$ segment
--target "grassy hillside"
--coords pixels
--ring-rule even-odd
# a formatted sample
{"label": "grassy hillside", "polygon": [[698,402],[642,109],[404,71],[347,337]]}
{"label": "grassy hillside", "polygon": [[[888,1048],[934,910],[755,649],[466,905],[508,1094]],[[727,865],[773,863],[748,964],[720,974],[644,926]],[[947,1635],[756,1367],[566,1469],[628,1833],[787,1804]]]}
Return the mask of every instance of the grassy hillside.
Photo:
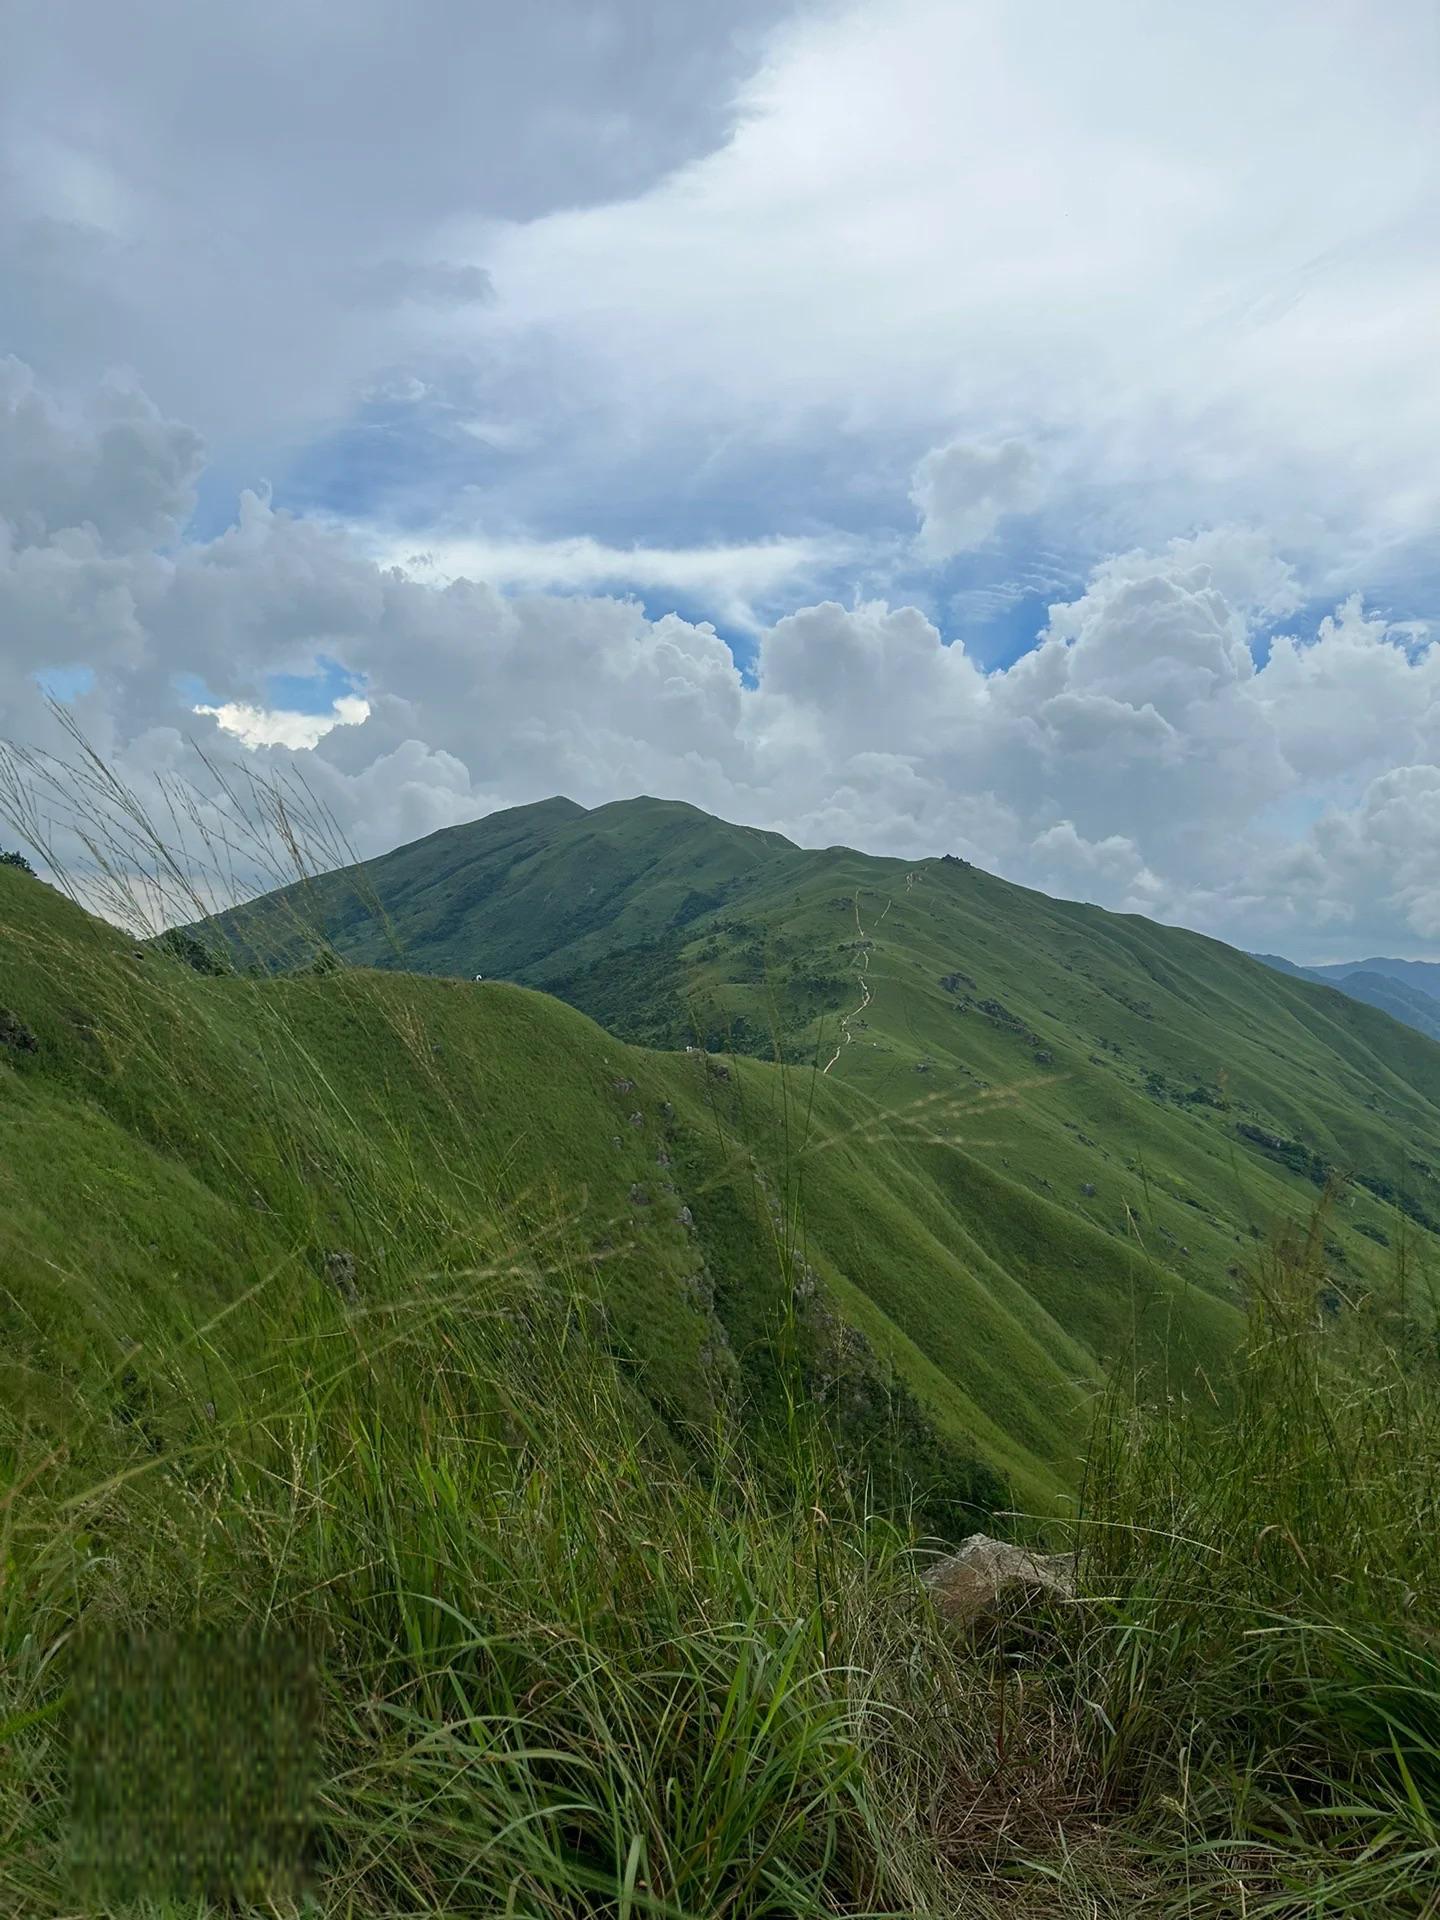
{"label": "grassy hillside", "polygon": [[[520,1263],[590,1301],[605,1340],[678,1434],[711,1421],[718,1405],[739,1404],[760,1421],[777,1418],[777,1346],[790,1340],[812,1395],[829,1405],[895,1500],[917,1485],[942,1527],[1004,1499],[1003,1473],[1034,1499],[1059,1485],[1073,1438],[1073,1399],[1010,1431],[988,1402],[985,1368],[946,1374],[920,1356],[874,1294],[878,1263],[854,1257],[857,1212],[899,1229],[902,1212],[865,1163],[865,1145],[828,1089],[800,1116],[784,1078],[751,1062],[718,1076],[704,1060],[652,1055],[620,1043],[564,1004],[508,985],[474,986],[349,968],[272,980],[207,976],[86,916],[41,882],[0,869],[0,1129],[0,1262],[8,1284],[0,1306],[13,1390],[85,1400],[122,1363],[131,1320],[169,1311],[225,1315],[235,1301],[331,1293],[368,1309],[418,1272],[465,1289]],[[823,1231],[801,1234],[796,1205],[806,1187]]]}
{"label": "grassy hillside", "polygon": [[[89,919],[34,878],[0,868],[0,1911],[135,1920],[420,1920],[686,1920],[943,1915],[953,1920],[1430,1914],[1440,1887],[1440,1685],[1435,1666],[1440,1419],[1432,1327],[1339,1297],[1325,1202],[1310,1230],[1241,1252],[1248,1322],[1124,1242],[1074,1235],[1069,1271],[1056,1272],[1054,1206],[956,1140],[979,1116],[928,1090],[882,1107],[859,1075],[806,1073],[751,1059],[646,1053],[535,992],[339,966],[278,978],[214,977]],[[920,1525],[967,1531],[994,1489],[975,1446],[1039,1499],[1079,1483],[1077,1599],[1020,1610],[975,1634],[945,1621],[921,1586],[905,1486],[920,1483]],[[1162,1362],[1095,1399],[1097,1355],[1147,1328],[1214,1347],[1197,1397]],[[1278,1161],[1278,1204],[1317,1193]],[[1001,1263],[1030,1239],[1023,1284]]]}
{"label": "grassy hillside", "polygon": [[[920,1623],[902,1532],[846,1504],[838,1463],[862,1449],[879,1499],[925,1482],[940,1523],[964,1529],[997,1482],[933,1426],[842,1321],[797,1244],[773,1075],[644,1056],[543,996],[346,969],[276,981],[211,977],[88,918],[39,881],[0,867],[0,1911],[27,1920],[67,1913],[167,1920],[236,1912],[294,1915],[811,1914],[866,1900],[881,1869],[866,1777],[897,1783],[905,1768],[867,1674],[875,1598]],[[903,1842],[884,1871],[896,1897],[912,1875]],[[966,1405],[957,1391],[938,1412],[957,1429]],[[858,1733],[873,1718],[873,1755],[859,1762]]]}
{"label": "grassy hillside", "polygon": [[[1302,1215],[1332,1176],[1345,1184],[1328,1237],[1335,1285],[1356,1292],[1383,1281],[1398,1243],[1431,1250],[1440,1220],[1440,1050],[1376,1011],[1197,935],[1026,891],[944,856],[911,866],[835,848],[815,853],[662,801],[634,800],[586,812],[557,800],[445,831],[354,871],[327,876],[224,918],[225,932],[251,957],[313,950],[317,925],[340,951],[376,965],[515,978],[570,999],[619,1035],[674,1047],[688,1041],[808,1065],[897,1162],[877,1183],[905,1216],[885,1237],[888,1271],[867,1276],[863,1289],[950,1376],[974,1380],[979,1346],[996,1357],[992,1378],[1023,1381],[1020,1398],[997,1401],[1002,1418],[1032,1439],[1036,1406],[1066,1397],[1057,1376],[1091,1378],[1133,1316],[1177,1352],[1212,1357],[1239,1324],[1243,1253],[1278,1220]],[[835,1204],[859,1259],[873,1258],[878,1222],[849,1185]]]}

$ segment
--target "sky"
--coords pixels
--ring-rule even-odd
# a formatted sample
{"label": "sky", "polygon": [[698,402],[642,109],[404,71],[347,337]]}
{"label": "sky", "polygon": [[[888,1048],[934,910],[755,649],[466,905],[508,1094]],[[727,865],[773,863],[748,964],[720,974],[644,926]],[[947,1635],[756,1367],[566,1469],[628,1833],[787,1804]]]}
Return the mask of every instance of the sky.
{"label": "sky", "polygon": [[950,850],[1015,880],[1303,960],[1440,953],[1440,21],[1429,0],[1266,0],[1141,10],[1130,0],[734,0],[720,9],[690,0],[261,0],[223,12],[181,0],[11,0],[0,101],[0,736],[42,750],[59,740],[55,698],[142,798],[170,773],[206,783],[206,762],[307,783],[362,855],[553,792],[589,805],[648,791],[796,838],[916,858]]}

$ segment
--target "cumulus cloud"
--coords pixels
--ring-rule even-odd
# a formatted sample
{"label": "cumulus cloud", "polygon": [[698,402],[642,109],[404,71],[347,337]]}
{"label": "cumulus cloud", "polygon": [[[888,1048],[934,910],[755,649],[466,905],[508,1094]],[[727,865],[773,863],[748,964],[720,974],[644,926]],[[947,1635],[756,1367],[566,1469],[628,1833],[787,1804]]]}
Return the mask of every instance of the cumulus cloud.
{"label": "cumulus cloud", "polygon": [[195,715],[212,717],[226,733],[236,737],[246,748],[281,746],[292,749],[311,749],[337,726],[360,726],[369,716],[369,703],[362,696],[349,695],[338,697],[328,712],[309,713],[233,701],[217,706],[200,703],[193,708]]}
{"label": "cumulus cloud", "polygon": [[994,445],[958,440],[926,453],[916,468],[910,496],[921,518],[919,545],[927,557],[938,561],[985,544],[1005,517],[1032,511],[1044,497],[1045,485],[1041,465],[1032,447],[1017,438]]}
{"label": "cumulus cloud", "polygon": [[[0,732],[41,740],[49,723],[33,674],[82,664],[94,673],[75,714],[139,791],[164,771],[199,770],[186,736],[248,756],[258,769],[298,770],[364,854],[492,809],[564,792],[586,805],[639,791],[667,794],[816,845],[839,841],[909,857],[952,849],[1016,879],[1316,959],[1352,949],[1420,949],[1440,936],[1440,647],[1349,602],[1262,650],[1256,639],[1298,596],[1294,575],[1254,528],[1219,528],[1100,562],[1080,595],[1054,604],[1032,650],[992,672],[920,609],[872,598],[801,605],[761,631],[748,675],[712,626],[608,594],[539,592],[381,563],[341,526],[290,515],[250,493],[233,527],[205,541],[168,538],[194,484],[192,441],[129,391],[117,440],[107,397],[68,409],[12,368],[10,392],[23,395],[25,482],[0,515],[0,626],[11,671],[0,687]],[[335,662],[361,690],[307,715],[266,697],[271,675],[309,673]],[[211,694],[194,712],[195,679]]]}
{"label": "cumulus cloud", "polygon": [[1098,887],[1112,906],[1128,912],[1153,913],[1165,900],[1167,890],[1160,878],[1148,869],[1136,840],[1116,833],[1099,840],[1087,840],[1067,818],[1036,835],[1032,850],[1039,870],[1073,887],[1083,875],[1092,890]]}
{"label": "cumulus cloud", "polygon": [[1440,766],[1424,764],[1395,767],[1371,780],[1358,805],[1348,810],[1338,806],[1329,808],[1316,827],[1312,842],[1319,858],[1310,876],[1316,898],[1329,918],[1355,924],[1362,911],[1359,903],[1381,891],[1416,937],[1428,943],[1440,942]]}
{"label": "cumulus cloud", "polygon": [[166,419],[134,383],[114,376],[89,392],[83,402],[68,406],[37,382],[31,369],[13,356],[0,356],[0,513],[13,547],[38,545],[57,530],[94,531],[109,549],[127,550],[173,539],[192,509],[204,451],[199,436],[187,426]]}

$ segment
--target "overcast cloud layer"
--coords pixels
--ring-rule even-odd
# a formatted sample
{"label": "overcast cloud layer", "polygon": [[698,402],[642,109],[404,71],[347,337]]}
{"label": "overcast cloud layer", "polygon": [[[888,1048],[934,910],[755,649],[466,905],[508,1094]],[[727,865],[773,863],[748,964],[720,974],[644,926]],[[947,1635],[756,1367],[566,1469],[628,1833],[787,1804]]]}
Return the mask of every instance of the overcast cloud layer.
{"label": "overcast cloud layer", "polygon": [[807,840],[917,856],[950,849],[1023,881],[1308,958],[1440,951],[1439,446],[1436,17],[1428,6],[1269,5],[1147,20],[1118,5],[673,6],[256,5],[231,21],[162,0],[126,12],[64,0],[20,8],[0,83],[0,694],[0,733],[44,741],[48,684],[135,782],[192,762],[187,736],[274,768],[301,767],[363,852],[557,790],[588,804],[642,790]]}

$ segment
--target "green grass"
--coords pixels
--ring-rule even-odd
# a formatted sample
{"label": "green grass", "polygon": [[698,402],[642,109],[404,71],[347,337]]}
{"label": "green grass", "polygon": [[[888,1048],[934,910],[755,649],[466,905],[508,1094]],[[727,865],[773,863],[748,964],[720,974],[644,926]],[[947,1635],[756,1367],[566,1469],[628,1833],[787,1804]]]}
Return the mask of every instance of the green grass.
{"label": "green grass", "polygon": [[[796,1089],[830,1060],[806,1142],[804,1221],[827,1285],[902,1375],[940,1408],[942,1378],[963,1395],[962,1428],[1030,1503],[1048,1481],[1072,1482],[1091,1395],[1120,1356],[1212,1372],[1241,1333],[1250,1253],[1280,1225],[1306,1220],[1328,1179],[1341,1182],[1326,1232],[1330,1280],[1351,1292],[1385,1287],[1402,1234],[1430,1261],[1440,1220],[1440,1047],[1334,990],[1289,978],[1208,938],[1032,893],[941,857],[910,865],[838,849],[812,852],[678,805],[642,799],[585,811],[559,799],[445,831],[367,864],[274,893],[220,923],[248,956],[311,953],[317,930],[365,965],[513,979],[570,1000],[621,1037],[668,1048],[696,1042],[789,1063]],[[752,1112],[780,1108],[775,1074],[739,1076]]]}
{"label": "green grass", "polygon": [[[1436,1911],[1440,1704],[1435,1672],[1440,1411],[1423,1230],[1393,1205],[1383,1291],[1350,1281],[1324,1203],[1311,1230],[1246,1243],[1224,1308],[1153,1246],[1178,1178],[1161,1152],[1135,1176],[1145,1234],[1055,1240],[1058,1206],[1013,1166],[1027,1113],[1046,1144],[1065,1121],[1037,1086],[886,1095],[882,1080],[645,1052],[540,993],[345,967],[277,979],[209,976],[85,917],[38,881],[0,870],[0,973],[10,1038],[0,1049],[0,1912],[168,1920],[234,1911],[340,1916],[901,1915],[1421,1915]],[[927,1532],[991,1528],[978,1453],[1038,1505],[1072,1491],[1082,1597],[969,1639],[944,1626],[916,1578]],[[1279,1212],[1315,1213],[1307,1176],[1264,1161]],[[275,1865],[302,1816],[310,1826],[304,1875]],[[297,1663],[312,1671],[314,1722],[295,1708]]]}
{"label": "green grass", "polygon": [[1431,1914],[1440,1909],[1440,1411],[1434,1302],[1384,1309],[1368,1298],[1315,1306],[1325,1278],[1323,1208],[1307,1235],[1272,1250],[1257,1269],[1248,1341],[1233,1372],[1234,1401],[1223,1421],[1188,1401],[1114,1395],[1092,1443],[1080,1539],[1082,1588],[1104,1599],[1073,1651],[1077,1688],[1095,1718],[1102,1775],[1172,1897],[1198,1912]]}
{"label": "green grass", "polygon": [[[917,1361],[915,1392],[897,1370],[910,1351],[889,1320],[870,1309],[871,1343],[842,1338],[833,1303],[859,1299],[846,1244],[857,1181],[869,1206],[879,1185],[863,1166],[868,1128],[827,1088],[797,1112],[794,1089],[775,1071],[744,1061],[722,1080],[701,1059],[648,1054],[615,1041],[573,1010],[535,993],[347,969],[275,980],[206,976],[83,915],[42,883],[0,873],[0,949],[8,1008],[36,1037],[35,1051],[0,1048],[0,1256],[6,1275],[0,1320],[17,1363],[34,1347],[77,1371],[44,1389],[85,1393],[96,1369],[116,1363],[127,1317],[178,1297],[219,1310],[255,1284],[277,1293],[320,1285],[335,1259],[351,1264],[362,1300],[404,1270],[454,1278],[509,1260],[516,1246],[582,1274],[607,1339],[672,1426],[701,1424],[737,1391],[766,1418],[777,1418],[777,1324],[793,1284],[806,1292],[795,1339],[810,1391],[831,1401],[897,1499],[922,1482],[939,1525],[1006,1498],[996,1468],[1038,1499],[1059,1487],[1054,1429],[1039,1431],[1047,1453],[1010,1438],[961,1382]],[[798,1197],[836,1198],[834,1247],[799,1228]],[[902,1226],[901,1198],[879,1195],[882,1222]]]}
{"label": "green grass", "polygon": [[[297,1647],[313,1656],[319,1698],[310,1883],[324,1913],[767,1914],[912,1909],[937,1868],[895,1811],[935,1790],[935,1761],[900,1738],[933,1710],[922,1651],[933,1628],[912,1575],[907,1489],[942,1498],[960,1523],[977,1469],[849,1339],[798,1252],[778,1114],[763,1070],[646,1059],[542,996],[342,970],[278,981],[203,975],[84,916],[38,882],[7,873],[0,938],[11,1039],[0,1062],[0,1248],[6,1373],[0,1415],[0,1911],[204,1911],[224,1894],[290,1912],[299,1896],[252,1842],[289,1819],[283,1754],[245,1752]],[[697,1220],[712,1216],[713,1249],[664,1188],[682,1170]],[[241,1805],[229,1821],[210,1818],[206,1797],[223,1776]],[[777,1144],[762,1181],[745,1137]],[[869,1480],[847,1477],[863,1441]]]}
{"label": "green grass", "polygon": [[[12,1432],[4,1597],[0,1889],[6,1913],[128,1912],[153,1896],[170,1912],[205,1910],[229,1888],[288,1913],[298,1888],[243,1851],[252,1769],[240,1768],[241,1826],[193,1834],[190,1772],[216,1771],[255,1676],[296,1647],[314,1650],[319,1698],[309,1876],[325,1913],[801,1913],[829,1911],[840,1888],[859,1901],[908,1870],[879,1821],[882,1757],[892,1745],[875,1669],[899,1653],[870,1640],[883,1606],[891,1642],[924,1633],[898,1536],[800,1481],[783,1509],[719,1433],[697,1467],[681,1464],[562,1300],[495,1277],[461,1305],[412,1293],[353,1324],[318,1300],[245,1323],[248,1369],[226,1370],[235,1412],[217,1419],[176,1392],[140,1441],[106,1429],[71,1436],[62,1459],[32,1432]],[[140,1649],[171,1644],[247,1648],[218,1696],[169,1689],[170,1721],[117,1734]],[[133,1825],[116,1803],[129,1769],[148,1783]],[[80,1833],[71,1835],[65,1778],[86,1769]],[[253,1769],[266,1754],[265,1729],[250,1734]],[[219,1370],[214,1333],[192,1332]],[[103,1651],[123,1631],[124,1660]]]}

